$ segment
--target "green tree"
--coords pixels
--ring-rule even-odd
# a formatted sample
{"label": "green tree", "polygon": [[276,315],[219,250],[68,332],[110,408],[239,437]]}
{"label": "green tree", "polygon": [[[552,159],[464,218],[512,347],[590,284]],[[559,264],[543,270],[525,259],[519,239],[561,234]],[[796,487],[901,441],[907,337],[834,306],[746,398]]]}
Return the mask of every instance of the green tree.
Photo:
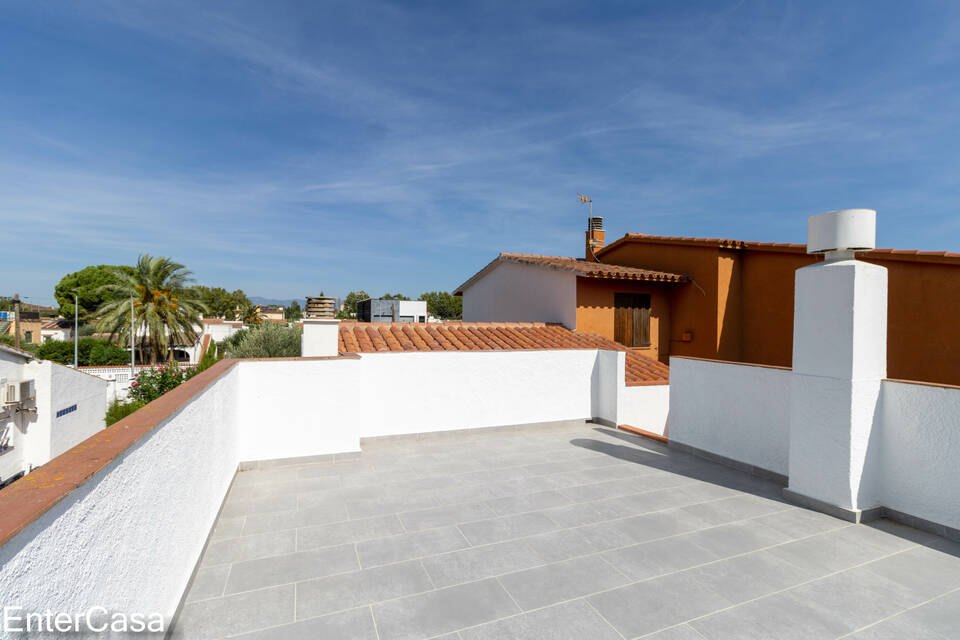
{"label": "green tree", "polygon": [[285,319],[289,321],[298,321],[302,319],[303,312],[301,306],[298,301],[293,301],[285,308],[284,315]]}
{"label": "green tree", "polygon": [[[78,366],[112,366],[130,364],[130,352],[113,344],[108,341],[91,338],[80,338],[77,343]],[[49,340],[38,346],[36,356],[41,359],[49,360],[63,364],[72,364],[74,356],[74,341]]]}
{"label": "green tree", "polygon": [[216,342],[211,338],[209,346],[207,350],[202,357],[197,367],[198,371],[204,371],[217,362],[216,351]]}
{"label": "green tree", "polygon": [[380,297],[381,299],[392,300],[398,300],[409,301],[410,298],[402,294],[398,293],[392,294],[386,293]]}
{"label": "green tree", "polygon": [[13,299],[10,297],[0,296],[0,311],[13,311],[14,309]]}
{"label": "green tree", "polygon": [[250,301],[242,290],[230,292],[223,288],[217,287],[196,286],[192,288],[197,292],[200,300],[207,309],[206,316],[221,318],[228,320],[236,320],[238,313],[237,308],[241,309],[251,305]]}
{"label": "green tree", "polygon": [[422,294],[419,299],[427,302],[428,313],[440,319],[460,319],[462,316],[462,297],[453,295],[448,292],[433,291]]}
{"label": "green tree", "polygon": [[371,297],[362,290],[357,292],[350,291],[343,300],[343,302],[340,314],[342,318],[347,318],[356,317],[357,307],[357,303],[361,300],[367,299]]}
{"label": "green tree", "polygon": [[301,330],[296,326],[287,326],[280,324],[269,323],[237,332],[224,342],[226,358],[260,358],[283,357],[297,357],[301,355]]}
{"label": "green tree", "polygon": [[164,257],[142,254],[132,272],[119,269],[113,271],[119,282],[105,285],[101,288],[108,299],[97,310],[97,329],[109,333],[112,339],[118,338],[121,343],[128,343],[131,320],[130,297],[134,299],[134,321],[139,339],[138,348],[143,362],[155,363],[165,357],[173,360],[173,347],[178,344],[194,344],[197,339],[201,313],[206,310],[193,288],[188,286],[192,273],[183,265]]}
{"label": "green tree", "polygon": [[74,295],[72,289],[78,289],[79,316],[80,322],[91,320],[98,308],[109,299],[110,294],[103,288],[107,285],[116,285],[121,281],[117,275],[118,270],[127,276],[132,273],[133,269],[127,266],[91,265],[79,271],[65,275],[55,287],[54,296],[59,306],[59,314],[66,318],[72,319],[74,315]]}

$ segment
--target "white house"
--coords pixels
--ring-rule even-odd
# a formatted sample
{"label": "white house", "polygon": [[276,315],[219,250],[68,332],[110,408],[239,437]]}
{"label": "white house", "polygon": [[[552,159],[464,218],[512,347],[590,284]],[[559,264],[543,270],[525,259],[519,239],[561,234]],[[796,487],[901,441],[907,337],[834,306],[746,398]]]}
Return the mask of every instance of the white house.
{"label": "white house", "polygon": [[109,383],[99,378],[50,361],[34,360],[31,354],[0,344],[0,486],[65,452],[103,428],[105,424],[106,393]]}

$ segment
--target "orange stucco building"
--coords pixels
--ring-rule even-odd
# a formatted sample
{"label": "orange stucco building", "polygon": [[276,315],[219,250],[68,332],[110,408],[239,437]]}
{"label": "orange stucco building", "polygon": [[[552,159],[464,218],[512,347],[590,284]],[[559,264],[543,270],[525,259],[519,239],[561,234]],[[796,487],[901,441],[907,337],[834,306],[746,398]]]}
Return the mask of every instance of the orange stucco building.
{"label": "orange stucco building", "polygon": [[[615,293],[626,291],[650,293],[650,347],[635,347],[665,362],[673,354],[789,367],[792,359],[794,271],[822,258],[807,254],[805,245],[628,234],[610,245],[587,254],[604,263],[685,274],[689,282],[667,285],[658,282],[624,283],[579,279],[577,289],[577,330],[614,338]],[[960,254],[880,249],[860,254],[859,258],[888,268],[889,283],[888,326],[888,376],[894,378],[960,384]]]}
{"label": "orange stucco building", "polygon": [[[806,245],[628,234],[605,247],[601,219],[592,217],[587,232],[584,259],[504,253],[456,291],[464,296],[464,320],[560,322],[580,333],[598,334],[666,363],[671,354],[788,367],[792,361],[794,271],[823,258],[806,253]],[[888,377],[960,385],[960,254],[880,249],[859,254],[859,258],[888,268],[889,285],[888,322]],[[549,270],[564,274],[547,276]]]}

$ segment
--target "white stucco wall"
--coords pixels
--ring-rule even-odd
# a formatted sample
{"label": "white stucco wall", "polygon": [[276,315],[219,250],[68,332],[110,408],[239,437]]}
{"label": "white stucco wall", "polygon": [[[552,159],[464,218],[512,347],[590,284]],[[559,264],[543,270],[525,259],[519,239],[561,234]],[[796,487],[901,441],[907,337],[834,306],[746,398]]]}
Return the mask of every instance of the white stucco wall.
{"label": "white stucco wall", "polygon": [[790,431],[789,413],[791,388],[791,372],[784,369],[672,357],[670,361],[669,436],[671,440],[784,475],[788,474]]}
{"label": "white stucco wall", "polygon": [[358,451],[360,438],[426,432],[592,418],[594,414],[593,374],[597,356],[597,350],[560,350],[552,351],[391,353],[363,354],[357,359],[259,362],[240,362],[242,406],[239,419],[241,460],[257,460]]}
{"label": "white stucco wall", "polygon": [[891,381],[883,382],[880,414],[883,426],[880,438],[880,456],[883,462],[880,482],[883,506],[960,530],[960,420],[960,389]]}
{"label": "white stucco wall", "polygon": [[6,605],[16,604],[33,611],[83,612],[90,606],[99,605],[113,611],[174,614],[237,467],[237,431],[234,427],[238,401],[239,379],[235,367],[206,389],[0,549],[0,591]]}
{"label": "white stucco wall", "polygon": [[463,320],[471,322],[543,322],[560,323],[573,331],[576,327],[576,278],[574,274],[537,266],[506,262],[500,262],[487,274],[463,292]]}
{"label": "white stucco wall", "polygon": [[[33,466],[39,466],[73,447],[105,427],[106,392],[112,384],[102,379],[50,361],[32,361],[25,369],[27,375],[37,381],[37,422],[29,428],[27,462]],[[73,406],[77,409],[58,418],[57,412]]]}
{"label": "white stucco wall", "polygon": [[668,425],[668,420],[670,409],[670,385],[624,386],[620,401],[620,423],[639,428],[660,435],[670,436]]}

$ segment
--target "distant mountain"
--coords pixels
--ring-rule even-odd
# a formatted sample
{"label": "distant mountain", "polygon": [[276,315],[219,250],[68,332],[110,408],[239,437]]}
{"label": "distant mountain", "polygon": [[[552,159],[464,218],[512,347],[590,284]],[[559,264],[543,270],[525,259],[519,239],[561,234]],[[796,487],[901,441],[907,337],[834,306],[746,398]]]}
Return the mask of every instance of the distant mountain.
{"label": "distant mountain", "polygon": [[270,305],[288,307],[291,302],[295,300],[299,303],[302,308],[305,304],[305,298],[293,299],[279,299],[256,296],[247,296],[253,305]]}

